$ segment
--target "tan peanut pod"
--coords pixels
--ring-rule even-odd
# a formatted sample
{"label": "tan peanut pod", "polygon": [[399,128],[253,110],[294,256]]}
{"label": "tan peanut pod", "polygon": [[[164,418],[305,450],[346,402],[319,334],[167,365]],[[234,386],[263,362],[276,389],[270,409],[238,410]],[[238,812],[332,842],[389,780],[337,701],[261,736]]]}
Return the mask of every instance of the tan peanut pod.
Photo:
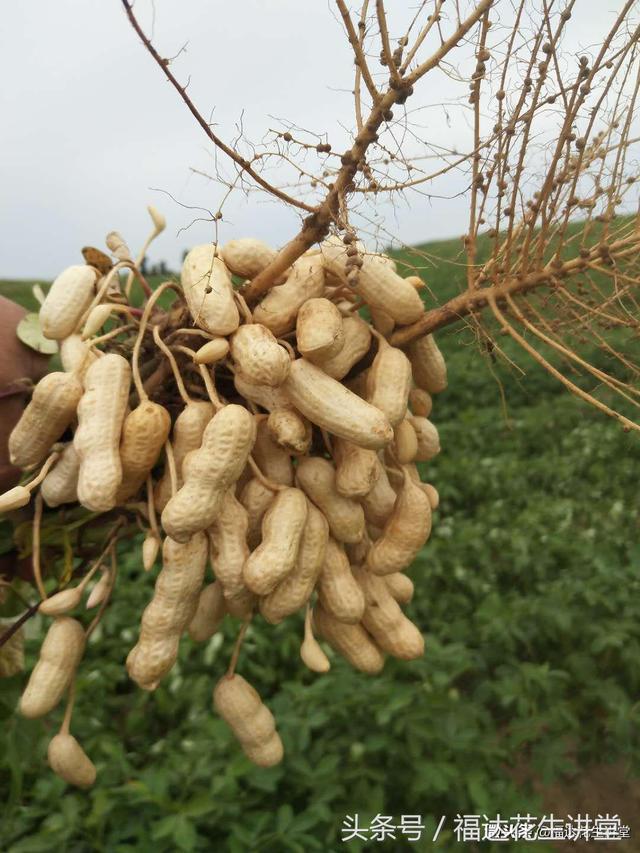
{"label": "tan peanut pod", "polygon": [[30,401],[10,434],[8,444],[11,464],[21,468],[25,468],[40,463],[73,420],[82,394],[82,384],[76,375],[61,372],[52,372],[43,377],[35,387]]}
{"label": "tan peanut pod", "polygon": [[415,322],[423,315],[424,307],[421,298],[412,284],[399,276],[388,263],[386,259],[365,254],[355,290],[371,308],[383,311],[388,315],[398,324],[403,325]]}
{"label": "tan peanut pod", "polygon": [[162,524],[167,533],[178,542],[186,542],[193,533],[208,528],[216,518],[228,489],[238,479],[246,464],[254,443],[256,431],[254,418],[244,407],[231,403],[219,410],[205,428],[200,448],[189,453],[182,464],[183,485],[167,504],[162,513]]}
{"label": "tan peanut pod", "polygon": [[7,513],[25,506],[30,502],[31,496],[30,490],[23,486],[16,486],[3,493],[0,497],[0,513]]}
{"label": "tan peanut pod", "polygon": [[248,517],[247,542],[250,550],[253,551],[259,544],[261,540],[261,529],[263,516],[275,497],[275,492],[268,488],[257,478],[253,478],[247,482],[240,495],[240,502],[245,509]]}
{"label": "tan peanut pod", "polygon": [[93,587],[86,601],[85,608],[88,610],[97,606],[103,602],[108,594],[111,583],[111,572],[106,568],[102,573],[99,579]]}
{"label": "tan peanut pod", "polygon": [[149,572],[153,567],[157,558],[160,546],[159,537],[152,532],[149,532],[143,541],[142,550],[142,561],[145,572]]}
{"label": "tan peanut pod", "polygon": [[264,417],[260,416],[257,425],[257,435],[253,450],[253,456],[262,473],[270,480],[276,483],[289,486],[293,485],[293,467],[290,454],[274,438]]}
{"label": "tan peanut pod", "polygon": [[120,233],[116,231],[111,231],[106,235],[105,244],[118,260],[132,260],[131,252],[124,239]]}
{"label": "tan peanut pod", "polygon": [[[214,415],[213,407],[209,402],[195,401],[187,404],[177,417],[174,425],[171,439],[176,469],[177,489],[183,485],[182,466],[184,459],[188,453],[200,447],[205,428]],[[169,468],[167,464],[163,473],[154,490],[154,499],[156,508],[160,513],[164,509],[171,496],[171,485]]]}
{"label": "tan peanut pod", "polygon": [[94,335],[99,331],[109,318],[113,310],[113,304],[98,304],[90,312],[83,326],[82,332],[81,336],[82,340],[86,340]]}
{"label": "tan peanut pod", "polygon": [[421,388],[416,387],[411,389],[409,396],[409,405],[413,415],[428,418],[432,410],[432,399],[430,393]]}
{"label": "tan peanut pod", "polygon": [[304,638],[300,650],[300,654],[301,658],[305,664],[311,671],[322,674],[330,671],[330,661],[313,634],[311,611],[308,608],[305,619]]}
{"label": "tan peanut pod", "polygon": [[394,434],[394,442],[392,443],[391,448],[398,462],[402,465],[411,463],[416,457],[418,453],[418,439],[415,431],[409,419],[405,418],[395,427]]}
{"label": "tan peanut pod", "polygon": [[288,374],[291,362],[288,353],[285,348],[278,344],[274,335],[267,327],[258,323],[251,323],[240,326],[231,338],[230,351],[238,371],[250,381],[254,383],[275,387],[280,386]]}
{"label": "tan peanut pod", "polygon": [[410,343],[407,351],[412,366],[413,378],[416,385],[431,394],[439,393],[447,387],[447,373],[445,361],[432,334],[427,334]]}
{"label": "tan peanut pod", "polygon": [[416,290],[420,290],[425,288],[426,284],[420,276],[416,275],[407,276],[405,280],[410,283]]}
{"label": "tan peanut pod", "polygon": [[393,510],[396,499],[396,494],[389,481],[387,473],[379,459],[377,463],[378,475],[371,490],[367,495],[360,499],[368,525],[380,527],[385,523]]}
{"label": "tan peanut pod", "polygon": [[97,273],[95,269],[86,265],[74,265],[67,268],[57,276],[50,288],[40,309],[39,315],[41,328],[44,336],[51,339],[60,340],[66,338],[74,332],[82,317],[89,306],[95,294],[95,288]]}
{"label": "tan peanut pod", "polygon": [[94,784],[96,777],[96,767],[86,754],[75,737],[67,732],[60,732],[51,739],[48,747],[47,756],[49,765],[54,772],[67,783],[82,788],[88,788]]}
{"label": "tan peanut pod", "polygon": [[350,543],[358,542],[364,537],[365,525],[364,512],[361,505],[351,498],[346,498],[336,490],[336,472],[331,462],[321,457],[306,457],[299,460],[296,470],[296,482],[309,498],[323,513],[327,519],[332,536],[341,542]]}
{"label": "tan peanut pod", "polygon": [[303,492],[296,488],[285,488],[277,493],[262,520],[262,540],[259,546],[250,554],[243,568],[243,578],[246,585],[251,591],[259,595],[267,595],[285,578],[292,572],[296,564],[302,535],[304,531],[307,518],[307,502]]}
{"label": "tan peanut pod", "polygon": [[424,655],[424,639],[418,628],[404,614],[383,578],[377,577],[363,568],[356,568],[353,573],[364,592],[366,604],[362,622],[363,627],[368,631],[382,650],[396,658],[404,660],[414,660]]}
{"label": "tan peanut pod", "polygon": [[358,543],[345,545],[345,551],[351,565],[359,565],[365,562],[367,555],[372,543],[372,540],[367,530],[362,540]]}
{"label": "tan peanut pod", "polygon": [[301,256],[292,266],[284,284],[271,288],[253,312],[254,322],[263,324],[279,337],[295,328],[298,311],[306,300],[322,296],[324,289],[324,268],[320,255]]}
{"label": "tan peanut pod", "polygon": [[379,347],[377,355],[368,371],[367,382],[367,398],[369,403],[373,405],[384,413],[392,427],[396,427],[405,416],[412,382],[411,364],[402,351],[379,340]]}
{"label": "tan peanut pod", "polygon": [[431,421],[424,417],[410,416],[409,420],[415,431],[417,438],[418,446],[415,460],[421,462],[428,461],[435,457],[440,451],[440,443],[438,431]]}
{"label": "tan peanut pod", "polygon": [[81,623],[69,617],[63,616],[55,619],[49,628],[42,644],[39,657],[20,700],[19,708],[22,715],[28,718],[35,718],[43,716],[56,707],[70,683],[84,652],[85,644],[85,633]]}
{"label": "tan peanut pod", "polygon": [[249,555],[248,539],[249,515],[243,505],[236,498],[232,487],[226,493],[216,520],[209,530],[209,536],[212,552],[212,563],[215,575],[222,588],[227,607],[231,615],[242,618],[250,613],[255,602],[255,598],[246,587],[243,578],[243,567]]}
{"label": "tan peanut pod", "polygon": [[275,625],[305,605],[310,598],[324,563],[329,533],[328,523],[323,513],[308,501],[307,506],[307,518],[300,542],[298,554],[295,566],[289,575],[280,582],[271,593],[261,599],[260,610],[265,619]]}
{"label": "tan peanut pod", "polygon": [[60,357],[64,371],[70,373],[75,371],[82,380],[86,372],[92,363],[96,361],[98,357],[95,352],[90,349],[90,345],[82,339],[79,334],[72,334],[65,338],[60,343]]}
{"label": "tan peanut pod", "polygon": [[283,756],[282,742],[276,730],[274,717],[262,700],[256,690],[241,676],[237,674],[223,676],[214,688],[213,699],[215,709],[230,727],[248,758],[258,766],[269,767],[279,763]]}
{"label": "tan peanut pod", "polygon": [[40,490],[45,503],[50,507],[56,507],[65,503],[75,503],[78,499],[77,490],[80,462],[72,442],[66,445],[57,461],[47,474],[42,482]]}
{"label": "tan peanut pod", "polygon": [[38,609],[41,614],[55,617],[64,615],[78,606],[82,599],[84,592],[84,586],[78,586],[65,589],[50,596],[42,601]]}
{"label": "tan peanut pod", "polygon": [[284,391],[280,387],[276,388],[258,384],[251,382],[237,372],[234,377],[234,384],[239,394],[247,400],[256,404],[270,412],[282,409],[289,409],[293,408],[292,404]]}
{"label": "tan peanut pod", "polygon": [[438,508],[439,504],[439,494],[436,488],[431,484],[427,483],[423,483],[422,486],[423,491],[427,494],[431,508],[434,512]]}
{"label": "tan peanut pod", "polygon": [[384,576],[383,579],[392,597],[400,604],[407,604],[412,600],[414,592],[414,583],[405,573],[398,572]]}
{"label": "tan peanut pod", "polygon": [[360,361],[369,350],[371,343],[371,334],[369,326],[358,316],[351,315],[344,318],[342,322],[343,326],[344,342],[338,353],[329,358],[320,358],[316,359],[318,366],[327,374],[337,380],[343,379],[355,364]]}
{"label": "tan peanut pod", "polygon": [[85,390],[78,406],[78,426],[74,438],[74,447],[80,461],[78,481],[78,498],[81,504],[92,511],[105,512],[115,507],[117,492],[122,480],[122,468],[119,449],[122,427],[127,406],[131,375],[130,365],[123,357],[115,353],[109,353],[96,361],[87,371],[84,382]]}
{"label": "tan peanut pod", "polygon": [[343,496],[349,498],[358,498],[363,497],[369,493],[379,475],[379,468],[377,454],[373,450],[364,448],[340,438],[335,437],[332,443],[336,470],[336,477],[335,482],[337,491]]}
{"label": "tan peanut pod", "polygon": [[367,556],[366,567],[375,574],[384,575],[403,570],[409,566],[427,540],[431,531],[431,508],[428,496],[404,468],[404,481],[399,491],[393,511],[385,524],[383,534],[372,546]]}
{"label": "tan peanut pod", "polygon": [[195,364],[213,364],[221,360],[226,357],[229,351],[229,344],[226,338],[218,337],[209,341],[197,350],[193,357]]}
{"label": "tan peanut pod", "polygon": [[344,346],[345,338],[342,316],[336,306],[326,298],[319,297],[307,300],[298,311],[296,327],[296,341],[299,352],[310,361],[316,362],[336,356]]}
{"label": "tan peanut pod", "polygon": [[144,483],[160,455],[168,437],[171,426],[171,419],[167,410],[161,405],[147,399],[143,401],[125,417],[120,445],[120,455],[122,467],[122,481],[117,493],[116,502],[120,505],[137,493]]}
{"label": "tan peanut pod", "polygon": [[370,308],[370,314],[374,328],[381,334],[386,337],[392,333],[395,326],[395,322],[391,316],[382,310],[373,308]]}
{"label": "tan peanut pod", "polygon": [[196,612],[208,555],[208,541],[205,533],[197,533],[185,544],[178,543],[169,537],[165,538],[163,545],[163,566],[157,577],[153,596],[143,613],[138,641],[127,656],[126,665],[130,677],[144,690],[154,690],[162,678],[171,670],[177,658],[180,638]]}
{"label": "tan peanut pod", "polygon": [[252,279],[265,269],[275,258],[278,253],[261,240],[251,238],[239,238],[228,242],[221,248],[220,253],[227,267],[233,274],[245,279]]}
{"label": "tan peanut pod", "polygon": [[317,585],[319,600],[323,608],[335,618],[344,623],[355,624],[361,620],[365,605],[363,593],[354,577],[347,557],[343,547],[330,536],[327,545],[325,559]]}
{"label": "tan peanut pod", "polygon": [[313,622],[318,632],[329,644],[333,649],[343,657],[356,669],[362,672],[373,675],[378,674],[384,667],[384,655],[374,641],[361,624],[347,624],[336,619],[321,606],[315,606],[313,613]]}
{"label": "tan peanut pod", "polygon": [[312,438],[312,429],[310,423],[293,409],[277,409],[270,413],[267,422],[268,429],[276,444],[287,451],[295,455],[305,455],[310,449]]}
{"label": "tan peanut pod", "polygon": [[224,336],[233,333],[239,326],[239,312],[235,301],[231,278],[223,261],[216,256],[216,247],[212,244],[204,244],[192,248],[185,258],[181,273],[181,284],[190,313],[197,326],[212,334]]}
{"label": "tan peanut pod", "polygon": [[217,580],[205,586],[201,591],[199,596],[196,610],[188,626],[188,632],[191,639],[195,642],[203,642],[213,636],[218,629],[227,611],[224,595],[221,583]]}
{"label": "tan peanut pod", "polygon": [[290,373],[283,387],[292,404],[313,423],[331,433],[361,446],[378,450],[393,439],[392,428],[383,413],[363,400],[310,362],[301,358],[292,363]]}

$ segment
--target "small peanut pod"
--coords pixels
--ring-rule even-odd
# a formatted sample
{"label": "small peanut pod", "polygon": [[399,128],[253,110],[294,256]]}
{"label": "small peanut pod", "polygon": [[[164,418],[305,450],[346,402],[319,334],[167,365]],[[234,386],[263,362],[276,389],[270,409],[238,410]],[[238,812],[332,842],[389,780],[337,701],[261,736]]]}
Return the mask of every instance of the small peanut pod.
{"label": "small peanut pod", "polygon": [[148,475],[158,459],[169,434],[171,423],[170,415],[164,407],[147,399],[143,401],[125,417],[120,446],[120,455],[122,467],[122,481],[118,490],[116,500],[119,505],[123,503],[137,493],[146,480]]}
{"label": "small peanut pod", "polygon": [[441,450],[438,431],[434,424],[426,418],[422,417],[412,416],[409,420],[416,434],[417,440],[417,452],[415,456],[415,461],[428,461],[435,457]]}
{"label": "small peanut pod", "polygon": [[367,398],[369,402],[385,414],[392,427],[396,427],[405,417],[412,380],[411,365],[410,361],[402,351],[385,343],[380,340],[378,352],[368,372],[367,381]]}
{"label": "small peanut pod", "polygon": [[273,591],[261,600],[260,609],[265,619],[274,625],[281,622],[284,618],[300,609],[310,598],[324,563],[329,533],[328,523],[323,513],[308,501],[308,510],[306,522],[301,539],[296,564],[291,573],[275,587]]}
{"label": "small peanut pod", "polygon": [[73,420],[82,394],[82,384],[76,375],[61,372],[52,372],[43,377],[35,387],[30,401],[10,434],[8,444],[11,464],[23,468],[35,465],[42,461]]}
{"label": "small peanut pod", "polygon": [[109,353],[96,361],[87,371],[85,378],[85,391],[78,406],[78,426],[74,438],[74,446],[80,460],[78,483],[78,498],[81,504],[92,511],[104,512],[112,509],[116,503],[117,492],[122,480],[122,468],[119,449],[121,433],[127,405],[132,370],[126,359],[115,353]]}
{"label": "small peanut pod", "polygon": [[270,433],[278,446],[295,455],[305,455],[309,450],[312,439],[312,429],[309,422],[293,409],[277,409],[269,414],[267,425]]}
{"label": "small peanut pod", "polygon": [[265,269],[276,258],[277,252],[260,240],[252,238],[239,238],[228,242],[221,248],[220,253],[227,267],[233,274],[245,279],[252,279]]}
{"label": "small peanut pod", "polygon": [[226,338],[218,337],[209,341],[197,350],[193,358],[195,364],[213,364],[225,358],[229,351],[229,344]]}
{"label": "small peanut pod", "polygon": [[292,409],[292,404],[282,388],[275,388],[251,382],[239,373],[236,373],[234,377],[234,384],[239,394],[247,400],[252,402],[270,412],[282,409]]}
{"label": "small peanut pod", "polygon": [[216,247],[212,244],[205,244],[194,247],[185,257],[181,274],[181,284],[190,313],[197,326],[212,334],[224,336],[233,333],[239,326],[239,313],[235,301],[231,278],[223,261],[216,256]]}
{"label": "small peanut pod", "polygon": [[248,522],[246,539],[250,550],[254,550],[259,544],[261,540],[261,529],[263,516],[275,497],[275,493],[267,487],[257,478],[252,478],[245,485],[240,495],[240,502],[247,512]]}
{"label": "small peanut pod", "polygon": [[431,394],[439,393],[447,387],[447,372],[445,362],[432,334],[428,334],[421,337],[411,343],[408,348],[408,354],[412,367],[414,381],[417,386]]}
{"label": "small peanut pod", "polygon": [[200,448],[190,452],[182,464],[184,484],[167,504],[162,513],[162,524],[167,533],[178,542],[185,542],[196,532],[208,528],[214,521],[219,511],[226,492],[242,473],[254,443],[256,430],[254,418],[243,406],[232,404],[221,408],[205,428]]}
{"label": "small peanut pod", "polygon": [[351,543],[359,542],[363,538],[365,529],[365,518],[362,506],[354,500],[345,497],[338,492],[336,486],[336,472],[331,462],[321,457],[305,457],[299,461],[296,471],[296,482],[309,498],[323,513],[327,519],[332,536],[340,542]]}
{"label": "small peanut pod", "polygon": [[299,309],[296,326],[296,340],[298,350],[304,357],[313,362],[329,359],[337,355],[344,346],[345,338],[342,316],[337,307],[328,299],[320,297],[307,300]]}
{"label": "small peanut pod", "polygon": [[310,670],[317,673],[327,673],[330,669],[330,661],[316,639],[313,632],[311,611],[307,607],[307,612],[305,617],[304,638],[300,650],[301,659]]}
{"label": "small peanut pod", "polygon": [[68,733],[60,732],[53,737],[49,744],[47,754],[48,762],[52,770],[67,783],[82,788],[88,788],[94,784],[96,777],[96,767],[86,754],[75,737]]}
{"label": "small peanut pod", "polygon": [[333,441],[333,451],[336,467],[336,489],[343,496],[349,498],[362,498],[370,492],[379,474],[379,466],[376,452],[336,437]]}
{"label": "small peanut pod", "polygon": [[290,454],[275,441],[264,417],[260,417],[257,426],[257,435],[253,450],[253,456],[258,466],[267,478],[276,483],[290,486],[293,485],[293,468]]}
{"label": "small peanut pod", "polygon": [[31,501],[31,491],[27,488],[23,486],[16,486],[0,495],[0,513],[5,513],[10,512],[25,506]]}
{"label": "small peanut pod", "polygon": [[288,374],[291,362],[288,354],[284,347],[277,343],[275,336],[267,327],[258,323],[249,323],[239,327],[231,338],[230,351],[238,371],[251,382],[272,387],[280,386]]}
{"label": "small peanut pod", "polygon": [[364,610],[365,603],[363,593],[353,575],[348,559],[342,546],[330,537],[327,544],[325,559],[318,582],[318,596],[323,608],[336,619],[347,624],[356,624],[361,620]]}
{"label": "small peanut pod", "polygon": [[409,324],[415,322],[422,316],[424,308],[421,298],[412,284],[399,276],[385,258],[373,255],[365,255],[355,290],[373,308],[383,311],[398,324]]}
{"label": "small peanut pod", "polygon": [[434,511],[438,508],[440,499],[439,498],[439,494],[436,488],[432,484],[424,483],[420,485],[427,496],[432,510]]}
{"label": "small peanut pod", "polygon": [[[176,470],[177,488],[181,488],[183,483],[182,466],[184,459],[188,453],[199,448],[202,442],[202,438],[205,428],[214,415],[213,407],[209,402],[196,401],[187,404],[177,417],[173,428],[172,439],[172,446]],[[167,465],[161,478],[158,482],[154,491],[154,499],[156,507],[160,512],[164,509],[171,496],[171,484],[169,466]]]}
{"label": "small peanut pod", "polygon": [[244,565],[243,576],[246,586],[256,594],[267,595],[285,578],[292,572],[296,564],[301,539],[307,518],[307,502],[303,492],[295,488],[287,488],[278,492],[264,516],[262,523],[262,542],[251,554]]}
{"label": "small peanut pod", "polygon": [[322,296],[324,289],[324,269],[320,255],[301,256],[292,266],[284,284],[272,287],[253,312],[254,321],[266,326],[278,337],[294,329],[298,312],[306,300]]}
{"label": "small peanut pod", "polygon": [[126,665],[130,678],[145,690],[154,690],[160,681],[172,668],[177,658],[180,638],[196,612],[208,555],[208,542],[205,533],[197,533],[185,545],[166,537],[163,544],[163,566],[157,577],[153,596],[142,615],[139,639],[127,657]]}
{"label": "small peanut pod", "polygon": [[278,764],[283,758],[283,746],[276,729],[273,715],[262,701],[256,690],[241,676],[237,674],[230,676],[224,676],[215,687],[213,697],[215,709],[230,727],[248,758],[257,766],[268,767]]}
{"label": "small peanut pod", "polygon": [[95,294],[95,288],[97,273],[95,269],[87,265],[75,265],[69,267],[57,276],[50,288],[40,309],[39,315],[42,331],[45,337],[52,339],[59,340],[66,338],[74,332],[82,317],[89,306]]}
{"label": "small peanut pod", "polygon": [[[233,616],[242,617],[252,610],[255,598],[246,587],[243,578],[243,567],[249,555],[247,540],[249,518],[246,508],[236,499],[233,487],[225,494],[219,513],[209,532],[215,576],[222,588],[227,608]],[[271,501],[273,493],[269,493]]]}
{"label": "small peanut pod", "polygon": [[39,612],[44,615],[51,616],[61,616],[76,608],[81,602],[84,592],[84,585],[77,585],[60,591],[44,599],[39,606]]}
{"label": "small peanut pod", "polygon": [[69,617],[63,616],[55,619],[49,628],[42,645],[39,659],[34,668],[20,700],[19,710],[26,718],[35,718],[43,716],[56,707],[70,683],[84,652],[85,644],[85,633],[81,623]]}
{"label": "small peanut pod", "polygon": [[188,626],[188,632],[191,639],[195,642],[203,642],[213,636],[218,629],[227,611],[226,605],[221,583],[216,581],[205,586],[200,593],[196,610]]}
{"label": "small peanut pod", "polygon": [[320,358],[315,360],[325,373],[337,380],[343,379],[354,365],[358,363],[369,350],[371,343],[371,334],[369,326],[359,317],[351,315],[343,319],[344,343],[338,353],[328,358]]}
{"label": "small peanut pod", "polygon": [[77,490],[80,462],[73,443],[69,443],[64,448],[58,460],[45,477],[41,485],[40,490],[45,503],[50,507],[56,507],[65,503],[75,503],[78,499]]}
{"label": "small peanut pod", "polygon": [[404,468],[404,479],[391,514],[385,524],[382,536],[372,546],[367,556],[366,567],[375,574],[385,575],[400,571],[408,567],[427,540],[431,531],[431,508],[428,496]]}
{"label": "small peanut pod", "polygon": [[432,399],[430,393],[421,388],[415,387],[410,391],[409,398],[409,405],[413,415],[428,418],[432,410]]}
{"label": "small peanut pod", "polygon": [[373,575],[364,569],[358,568],[353,571],[364,592],[366,605],[362,621],[363,626],[372,636],[379,647],[385,652],[398,659],[411,660],[421,657],[424,653],[424,638],[419,630],[403,613],[399,605],[392,595],[384,579]]}
{"label": "small peanut pod", "polygon": [[390,447],[391,447],[397,461],[402,465],[411,463],[416,457],[418,453],[418,438],[416,432],[408,418],[404,418],[395,428],[394,433],[394,441]]}
{"label": "small peanut pod", "polygon": [[313,423],[333,434],[364,447],[378,449],[391,441],[393,437],[393,430],[383,413],[363,400],[310,362],[302,358],[292,362],[290,373],[283,387],[291,403],[306,417]]}
{"label": "small peanut pod", "polygon": [[378,527],[383,526],[393,510],[396,499],[396,493],[392,487],[385,469],[378,458],[377,463],[378,475],[370,492],[361,499],[366,521],[370,525]]}
{"label": "small peanut pod", "polygon": [[70,373],[75,371],[82,380],[86,372],[93,362],[97,360],[98,356],[90,349],[90,345],[82,339],[79,334],[72,334],[65,338],[60,343],[60,357],[64,371]]}
{"label": "small peanut pod", "polygon": [[368,674],[378,674],[384,667],[384,655],[374,641],[361,624],[346,624],[336,619],[321,606],[317,606],[313,612],[313,622],[318,632],[336,652],[343,656],[355,669]]}
{"label": "small peanut pod", "polygon": [[407,604],[412,600],[414,592],[414,585],[412,580],[405,574],[399,572],[384,576],[383,579],[387,586],[392,597],[400,604]]}

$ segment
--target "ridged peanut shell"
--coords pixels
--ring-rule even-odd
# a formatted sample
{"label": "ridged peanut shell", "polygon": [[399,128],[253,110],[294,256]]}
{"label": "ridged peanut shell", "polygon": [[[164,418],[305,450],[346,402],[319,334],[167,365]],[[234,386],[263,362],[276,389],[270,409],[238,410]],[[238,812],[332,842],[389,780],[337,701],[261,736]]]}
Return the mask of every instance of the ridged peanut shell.
{"label": "ridged peanut shell", "polygon": [[43,716],[56,707],[70,683],[84,652],[85,644],[85,628],[77,621],[65,615],[55,619],[49,628],[41,647],[39,658],[33,670],[20,700],[19,708],[22,715],[28,718],[35,718]]}
{"label": "ridged peanut shell", "polygon": [[64,447],[60,457],[44,478],[40,488],[43,499],[48,506],[53,508],[65,503],[75,503],[78,499],[77,488],[80,463],[77,453],[72,442]]}
{"label": "ridged peanut shell", "polygon": [[39,312],[40,323],[44,336],[51,339],[61,340],[74,333],[83,315],[88,308],[95,294],[95,287],[97,276],[96,270],[88,265],[74,265],[67,268],[56,277],[47,294]]}
{"label": "ridged peanut shell", "polygon": [[86,754],[75,737],[68,733],[60,732],[53,737],[48,746],[47,757],[49,765],[54,772],[67,783],[82,788],[88,788],[94,784],[96,777],[96,767]]}
{"label": "ridged peanut shell", "polygon": [[418,445],[415,460],[423,462],[428,461],[435,457],[440,451],[440,443],[438,431],[434,424],[425,417],[410,416],[409,420],[416,434]]}
{"label": "ridged peanut shell", "polygon": [[168,437],[171,426],[171,419],[168,411],[161,405],[148,400],[143,401],[125,417],[120,446],[120,455],[122,467],[122,479],[116,499],[119,505],[137,493],[146,480],[148,475],[158,459]]}
{"label": "ridged peanut shell", "polygon": [[363,569],[355,569],[354,573],[364,592],[366,604],[362,622],[363,626],[371,635],[380,649],[398,659],[411,660],[421,657],[424,653],[424,639],[418,628],[404,614],[383,579],[375,576]]}
{"label": "ridged peanut shell", "polygon": [[327,519],[332,536],[340,542],[351,543],[359,542],[364,535],[365,521],[363,508],[357,501],[345,497],[338,492],[336,486],[336,472],[331,462],[321,457],[308,457],[299,460],[296,470],[296,482],[309,498],[323,513]]}
{"label": "ridged peanut shell", "polygon": [[384,667],[384,656],[382,652],[361,624],[346,624],[336,619],[324,610],[322,606],[316,606],[313,613],[313,621],[318,633],[325,639],[334,650],[342,656],[356,669],[362,672],[373,675],[378,674]]}
{"label": "ridged peanut shell", "polygon": [[218,629],[227,611],[222,586],[218,580],[203,587],[198,598],[196,610],[188,626],[188,632],[191,639],[195,642],[203,642],[213,636]]}
{"label": "ridged peanut shell", "polygon": [[310,361],[317,362],[337,355],[343,347],[345,342],[345,335],[342,316],[337,307],[329,300],[322,297],[307,299],[298,312],[296,327],[296,341],[299,352]]}
{"label": "ridged peanut shell", "polygon": [[445,361],[432,334],[428,334],[417,339],[408,345],[408,354],[412,367],[414,381],[416,385],[431,394],[441,393],[447,386],[447,373]]}
{"label": "ridged peanut shell", "polygon": [[343,379],[351,369],[355,365],[360,361],[369,350],[371,343],[371,334],[369,326],[358,316],[350,315],[342,320],[344,341],[342,346],[336,354],[330,357],[317,358],[314,360],[325,373],[337,380]]}
{"label": "ridged peanut shell", "polygon": [[340,438],[335,437],[333,441],[333,452],[336,469],[336,489],[343,496],[349,498],[362,498],[370,492],[379,474],[378,458],[376,452],[370,449],[364,448]]}
{"label": "ridged peanut shell", "polygon": [[319,600],[325,610],[341,622],[349,624],[356,624],[361,620],[365,605],[363,593],[353,575],[348,559],[342,546],[330,537],[327,544],[325,559],[318,582],[318,592]]}
{"label": "ridged peanut shell", "polygon": [[408,398],[412,382],[411,363],[404,353],[399,349],[380,342],[378,352],[368,372],[367,379],[367,398],[369,402],[385,414],[392,427],[396,427],[403,419],[407,411]]}
{"label": "ridged peanut shell", "polygon": [[245,279],[252,279],[265,269],[275,259],[277,252],[262,241],[254,238],[239,238],[228,242],[221,248],[220,253],[227,267],[233,274]]}
{"label": "ridged peanut shell", "polygon": [[213,695],[215,709],[230,727],[248,757],[259,766],[268,767],[278,763],[282,760],[283,753],[282,744],[276,730],[274,717],[263,702],[255,689],[241,676],[236,673],[232,677],[224,676],[216,685]]}
{"label": "ridged peanut shell", "polygon": [[225,264],[216,254],[216,247],[212,244],[204,244],[192,248],[185,258],[181,273],[181,285],[191,315],[197,326],[212,334],[223,336],[230,334],[239,327],[239,312],[235,301],[231,278]]}
{"label": "ridged peanut shell", "polygon": [[257,323],[241,325],[231,338],[230,351],[237,370],[251,382],[272,387],[277,387],[281,385],[288,374],[290,366],[290,358],[284,347],[279,344],[271,331],[264,325]]}
{"label": "ridged peanut shell", "polygon": [[271,288],[266,295],[253,311],[254,322],[263,324],[279,337],[295,328],[298,311],[307,299],[322,297],[324,290],[324,267],[319,255],[302,255],[292,266],[284,284]]}

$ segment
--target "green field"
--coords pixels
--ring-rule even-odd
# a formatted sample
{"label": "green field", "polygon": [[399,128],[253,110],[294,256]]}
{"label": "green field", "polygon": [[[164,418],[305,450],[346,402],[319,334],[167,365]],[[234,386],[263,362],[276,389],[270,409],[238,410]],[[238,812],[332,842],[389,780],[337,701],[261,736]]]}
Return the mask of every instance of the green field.
{"label": "green field", "polygon": [[[433,419],[441,433],[442,453],[424,468],[424,477],[438,488],[442,500],[431,539],[411,571],[418,592],[408,611],[426,633],[425,659],[409,663],[388,662],[382,675],[372,679],[355,673],[335,657],[329,675],[314,678],[299,662],[300,617],[272,629],[259,618],[250,629],[239,667],[273,708],[286,748],[284,764],[268,771],[251,767],[211,708],[211,691],[228,658],[236,630],[230,624],[202,648],[183,642],[179,664],[154,694],[143,693],[128,679],[123,665],[153,581],[140,571],[137,542],[121,549],[122,572],[116,598],[82,664],[74,731],[98,767],[99,781],[89,793],[72,791],[46,769],[46,744],[54,722],[21,720],[12,712],[24,679],[19,675],[2,683],[0,745],[0,836],[7,851],[229,851],[446,850],[495,848],[455,844],[454,815],[566,814],[567,802],[549,800],[549,785],[557,778],[568,796],[593,765],[614,764],[618,775],[640,772],[639,708],[640,672],[640,598],[638,524],[639,439],[567,394],[560,384],[511,346],[505,348],[522,372],[480,350],[469,328],[446,328],[437,336],[449,366],[450,388],[435,401]],[[340,842],[343,817],[357,813],[365,826],[376,815],[422,815],[431,835],[442,814],[449,817],[435,849],[430,841]],[[458,240],[425,247],[442,260],[423,273],[438,301],[462,287]],[[637,805],[603,786],[595,792],[599,811],[617,812],[638,836]],[[29,287],[11,281],[0,290],[21,301]],[[499,848],[512,851],[540,850],[540,845],[510,841]],[[38,645],[41,626],[34,625],[29,643],[30,663]],[[606,355],[589,348],[584,353],[602,364]]]}

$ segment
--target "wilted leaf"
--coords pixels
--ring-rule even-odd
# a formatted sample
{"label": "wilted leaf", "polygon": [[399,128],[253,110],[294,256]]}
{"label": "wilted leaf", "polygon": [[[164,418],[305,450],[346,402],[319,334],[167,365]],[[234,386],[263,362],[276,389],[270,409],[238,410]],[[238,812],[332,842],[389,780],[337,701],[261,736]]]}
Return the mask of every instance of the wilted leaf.
{"label": "wilted leaf", "polygon": [[[4,645],[0,647],[0,677],[6,678],[16,674],[24,669],[24,636],[22,628],[19,628]],[[0,634],[7,628],[7,624],[0,623]]]}
{"label": "wilted leaf", "polygon": [[21,342],[37,352],[47,355],[52,355],[58,352],[58,345],[56,341],[48,339],[43,335],[38,314],[31,311],[25,315],[19,323],[16,330],[17,336]]}

